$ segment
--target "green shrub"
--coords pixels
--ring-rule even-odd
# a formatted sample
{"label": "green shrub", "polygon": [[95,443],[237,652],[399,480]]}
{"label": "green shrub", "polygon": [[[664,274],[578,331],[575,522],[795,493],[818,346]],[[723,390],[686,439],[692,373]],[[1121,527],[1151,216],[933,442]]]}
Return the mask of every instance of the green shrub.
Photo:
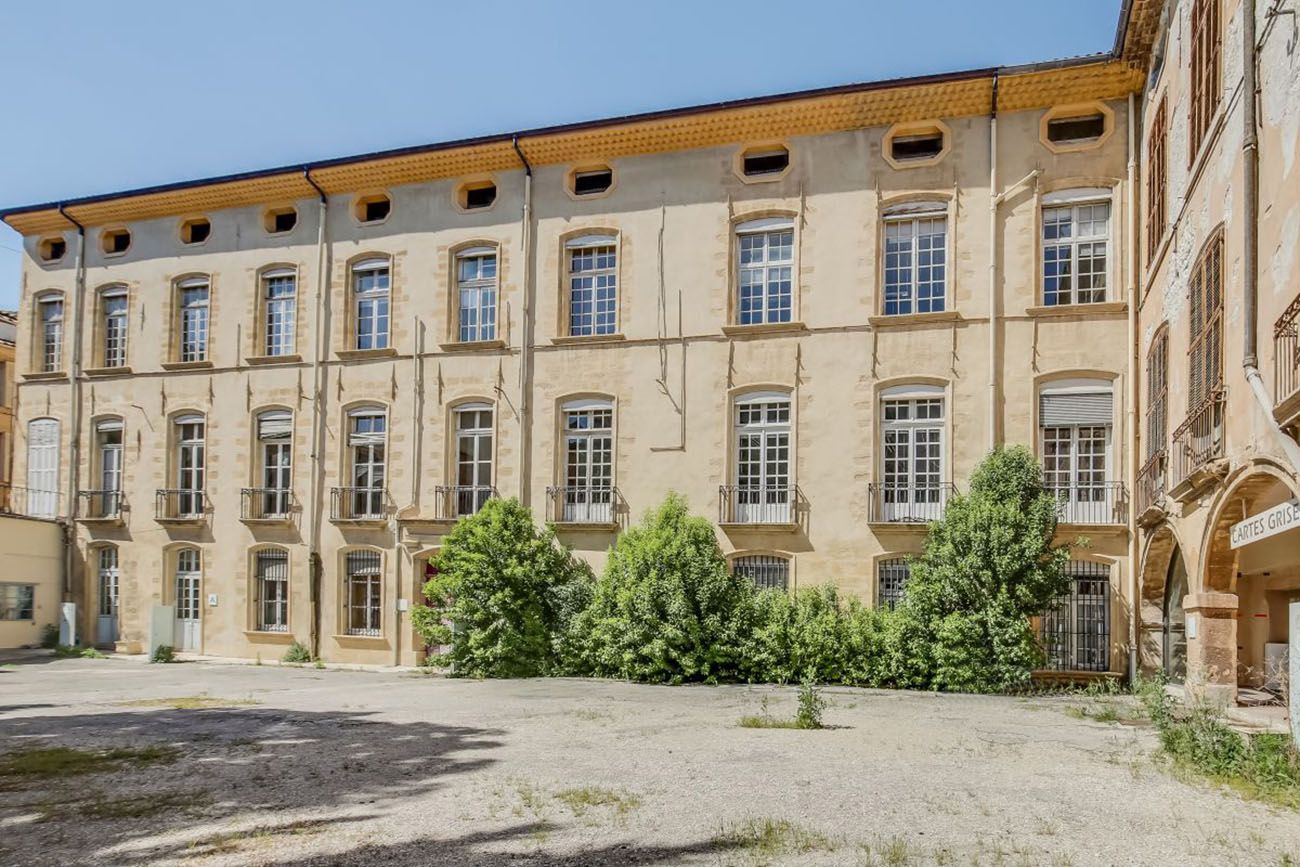
{"label": "green shrub", "polygon": [[44,625],[41,630],[40,636],[40,647],[46,649],[55,649],[59,642],[60,632],[59,628],[56,624],[50,623]]}
{"label": "green shrub", "polygon": [[822,715],[826,706],[826,702],[819,689],[812,681],[805,681],[800,688],[798,698],[798,709],[795,720],[798,727],[805,729],[823,729]]}
{"label": "green shrub", "polygon": [[646,515],[641,524],[620,535],[594,591],[591,604],[573,621],[565,657],[572,672],[641,681],[675,683],[690,681],[716,682],[741,679],[744,675],[743,648],[749,632],[754,590],[746,579],[730,573],[709,521],[689,514],[685,500],[671,493],[662,505]]}
{"label": "green shrub", "polygon": [[529,510],[514,499],[490,499],[476,514],[459,521],[447,537],[435,563],[439,573],[423,587],[428,604],[414,606],[413,623],[429,643],[451,645],[451,651],[440,658],[458,675],[480,677],[523,677],[554,673],[558,667],[560,638],[577,612],[584,608],[591,592],[591,570],[558,544],[552,530],[537,528]]}
{"label": "green shrub", "polygon": [[175,662],[175,652],[173,647],[168,645],[159,645],[153,652],[150,661],[152,663],[171,663]]}
{"label": "green shrub", "polygon": [[742,651],[747,678],[754,682],[787,683],[793,681],[844,682],[850,665],[850,655],[854,648],[849,636],[851,623],[834,585],[800,589],[794,595],[781,590],[762,590],[753,594],[751,624]]}
{"label": "green shrub", "polygon": [[293,641],[287,648],[282,657],[282,661],[286,663],[294,663],[303,664],[312,662],[312,655],[310,649],[305,645],[297,641]]}

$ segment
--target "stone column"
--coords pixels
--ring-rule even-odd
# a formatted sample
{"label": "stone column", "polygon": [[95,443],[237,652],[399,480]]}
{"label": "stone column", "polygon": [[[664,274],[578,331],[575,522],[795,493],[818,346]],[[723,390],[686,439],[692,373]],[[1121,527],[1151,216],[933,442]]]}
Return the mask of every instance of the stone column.
{"label": "stone column", "polygon": [[1199,700],[1218,706],[1228,706],[1235,703],[1237,686],[1237,622],[1238,598],[1235,594],[1210,591],[1190,594],[1184,598],[1183,605],[1187,619],[1187,673],[1185,687],[1188,700]]}
{"label": "stone column", "polygon": [[1300,747],[1300,601],[1292,601],[1289,605],[1289,704],[1288,708],[1293,742]]}

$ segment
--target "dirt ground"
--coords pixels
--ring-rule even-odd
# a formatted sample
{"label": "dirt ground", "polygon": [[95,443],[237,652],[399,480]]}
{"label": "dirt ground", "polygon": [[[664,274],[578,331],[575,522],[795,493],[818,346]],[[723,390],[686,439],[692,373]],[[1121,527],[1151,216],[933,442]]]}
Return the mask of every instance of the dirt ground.
{"label": "dirt ground", "polygon": [[1077,718],[1078,698],[1004,698],[826,689],[828,730],[748,729],[736,723],[745,714],[793,715],[796,690],[770,687],[659,687],[581,680],[466,682],[410,673],[189,663],[153,666],[134,659],[62,660],[31,656],[0,666],[0,753],[51,747],[138,749],[95,773],[0,775],[0,863],[7,865],[524,865],[921,865],[1300,864],[1300,816],[1177,779],[1153,758],[1154,737],[1145,727]]}

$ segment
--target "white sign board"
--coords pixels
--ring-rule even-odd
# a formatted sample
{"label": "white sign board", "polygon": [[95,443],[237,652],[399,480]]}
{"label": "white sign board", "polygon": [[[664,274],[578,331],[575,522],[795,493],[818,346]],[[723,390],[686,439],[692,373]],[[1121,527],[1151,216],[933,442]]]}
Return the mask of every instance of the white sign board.
{"label": "white sign board", "polygon": [[1291,529],[1300,528],[1300,502],[1293,500],[1281,504],[1244,520],[1231,527],[1231,548],[1236,549],[1246,545],[1281,533]]}

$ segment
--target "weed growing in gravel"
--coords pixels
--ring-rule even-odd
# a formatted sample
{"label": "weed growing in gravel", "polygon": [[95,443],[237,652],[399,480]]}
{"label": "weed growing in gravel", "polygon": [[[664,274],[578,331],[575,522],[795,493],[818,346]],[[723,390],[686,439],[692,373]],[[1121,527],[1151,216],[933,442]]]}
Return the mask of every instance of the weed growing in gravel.
{"label": "weed growing in gravel", "polygon": [[724,825],[714,837],[715,844],[721,847],[744,849],[766,856],[806,853],[816,851],[834,851],[836,844],[826,835],[785,819],[759,818],[751,817],[741,822]]}
{"label": "weed growing in gravel", "polygon": [[308,663],[313,661],[312,655],[310,649],[305,645],[297,641],[295,641],[288,646],[282,657],[282,661],[286,663]]}
{"label": "weed growing in gravel", "polygon": [[582,787],[562,790],[554,794],[554,798],[567,806],[575,816],[585,815],[588,810],[595,807],[612,807],[620,816],[640,806],[641,802],[640,798],[631,794],[598,787]]}
{"label": "weed growing in gravel", "polygon": [[204,693],[199,695],[145,699],[139,699],[116,703],[124,707],[162,707],[183,710],[202,709],[222,707],[234,707],[259,705],[259,701],[250,697],[242,699],[213,697]]}
{"label": "weed growing in gravel", "polygon": [[153,652],[151,656],[150,662],[162,664],[175,662],[175,652],[173,647],[168,645],[159,645]]}
{"label": "weed growing in gravel", "polygon": [[107,658],[105,654],[92,647],[81,648],[81,647],[66,645],[57,645],[54,649],[56,658],[70,658],[103,659]]}
{"label": "weed growing in gravel", "polygon": [[770,713],[768,696],[761,698],[761,709],[759,714],[742,716],[738,722],[739,727],[761,729],[824,729],[821,719],[821,713],[825,706],[825,701],[818,688],[810,684],[805,684],[800,690],[798,711],[794,719],[778,718]]}
{"label": "weed growing in gravel", "polygon": [[878,841],[874,844],[863,844],[860,864],[864,867],[905,867],[914,863],[914,854],[905,839],[895,836]]}
{"label": "weed growing in gravel", "polygon": [[39,748],[8,753],[0,757],[0,777],[53,778],[115,770],[125,765],[142,766],[158,763],[170,763],[176,759],[178,751],[170,747],[154,746],[141,749],[82,750],[65,747]]}

